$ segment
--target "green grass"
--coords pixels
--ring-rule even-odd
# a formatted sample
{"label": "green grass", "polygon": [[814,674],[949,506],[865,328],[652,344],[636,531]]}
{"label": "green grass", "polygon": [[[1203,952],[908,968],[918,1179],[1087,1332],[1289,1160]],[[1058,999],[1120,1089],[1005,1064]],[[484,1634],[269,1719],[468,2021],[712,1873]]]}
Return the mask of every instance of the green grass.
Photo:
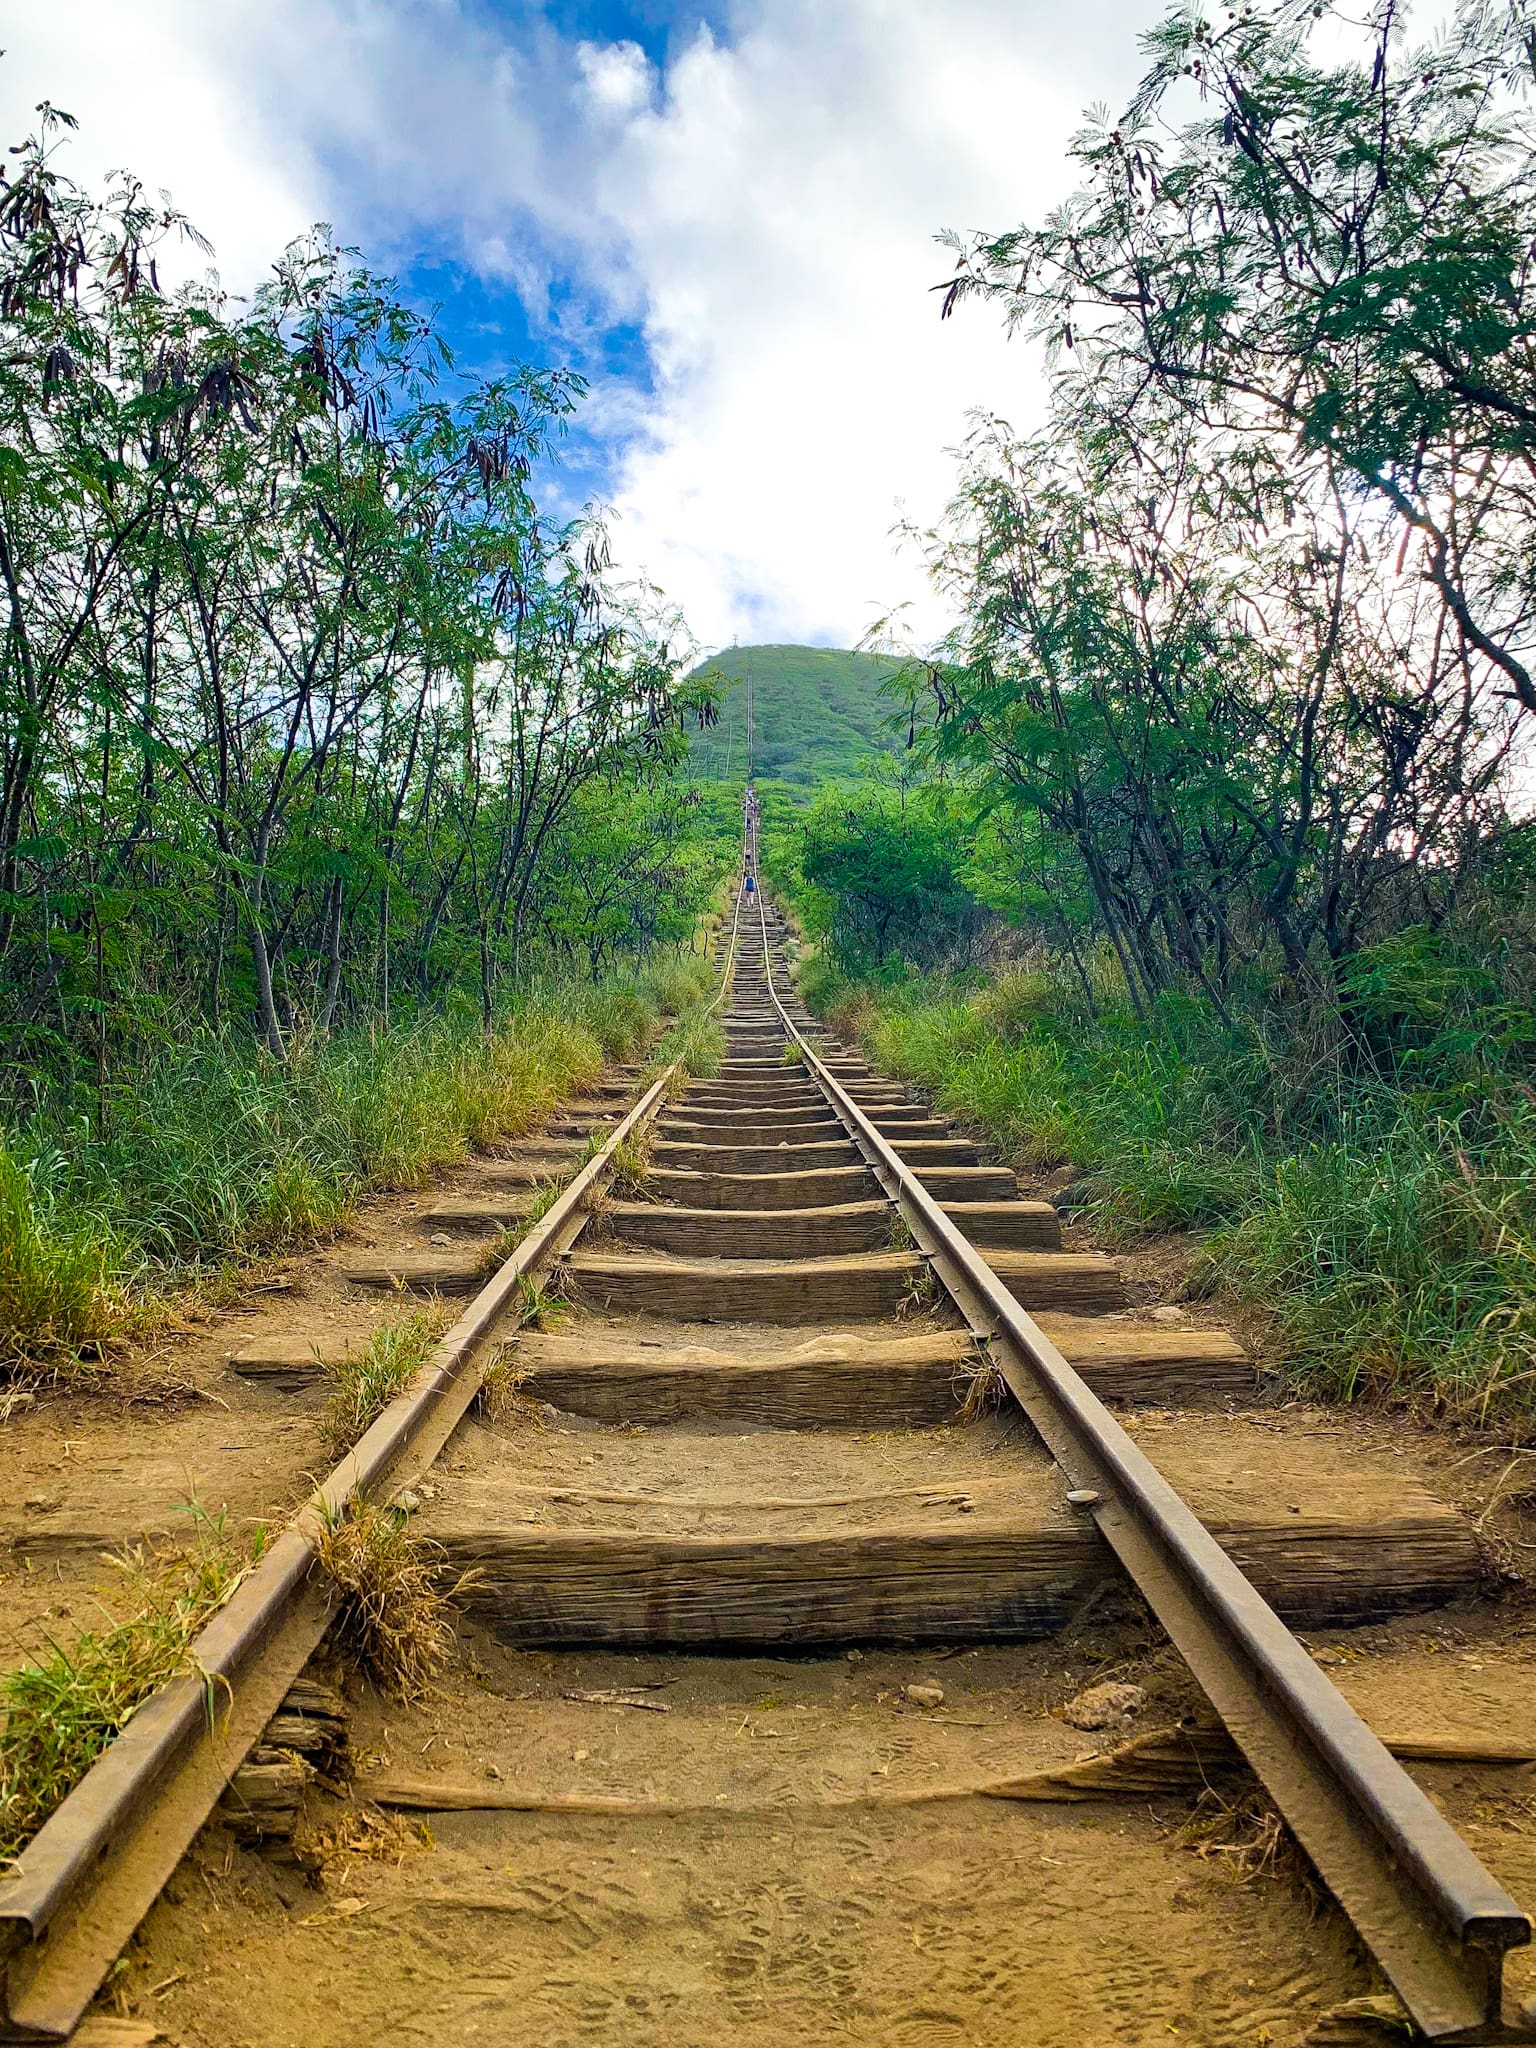
{"label": "green grass", "polygon": [[106,1281],[108,1246],[79,1224],[54,1220],[53,1205],[42,1189],[57,1168],[58,1160],[35,1157],[25,1165],[0,1143],[0,1367],[29,1359],[42,1365],[74,1356],[83,1345],[99,1341],[114,1324],[115,1305]]}
{"label": "green grass", "polygon": [[233,1260],[309,1242],[335,1227],[364,1190],[412,1187],[473,1149],[519,1135],[540,1123],[560,1100],[592,1083],[606,1061],[636,1052],[667,1010],[688,1010],[711,981],[707,963],[685,954],[594,984],[575,981],[530,987],[502,1013],[489,1040],[472,1016],[439,1016],[303,1042],[280,1064],[234,1033],[194,1030],[122,1076],[109,1091],[105,1131],[98,1133],[91,1103],[62,1090],[41,1094],[0,1133],[0,1369],[12,1372],[81,1370],[80,1350],[130,1332],[158,1312],[169,1294]]}
{"label": "green grass", "polygon": [[445,1322],[443,1311],[429,1308],[411,1314],[396,1323],[378,1327],[363,1350],[344,1358],[331,1368],[333,1389],[322,1415],[322,1434],[329,1454],[338,1459],[353,1447],[370,1425],[406,1387],[432,1351]]}
{"label": "green grass", "polygon": [[656,1075],[675,1062],[689,1078],[710,1078],[717,1074],[726,1053],[726,1033],[717,1015],[704,1015],[703,1009],[696,1009],[677,1020],[657,1041],[646,1069],[648,1075]]}
{"label": "green grass", "polygon": [[809,999],[862,1039],[874,1063],[925,1090],[941,1109],[991,1136],[1021,1168],[1073,1168],[1075,1200],[1110,1244],[1181,1229],[1199,1235],[1191,1288],[1265,1310],[1270,1361],[1295,1386],[1330,1397],[1388,1396],[1475,1423],[1524,1432],[1536,1427],[1536,1095],[1506,1062],[1526,1049],[1501,1045],[1499,1065],[1475,1042],[1351,1071],[1304,1043],[1276,1047],[1271,1026],[1257,1021],[1228,1030],[1191,1001],[1168,1002],[1147,1028],[1127,1014],[1090,1015],[1075,991],[1051,972],[1012,974],[982,986],[917,979],[882,987],[850,986],[818,962],[802,978]]}
{"label": "green grass", "polygon": [[187,1668],[187,1653],[195,1636],[233,1589],[245,1567],[224,1537],[221,1521],[208,1521],[194,1513],[199,1524],[196,1542],[184,1550],[148,1553],[138,1549],[112,1561],[121,1576],[126,1613],[81,1636],[68,1648],[56,1644],[41,1661],[22,1665],[0,1679],[0,1861],[15,1857],[79,1781],[144,1700]]}

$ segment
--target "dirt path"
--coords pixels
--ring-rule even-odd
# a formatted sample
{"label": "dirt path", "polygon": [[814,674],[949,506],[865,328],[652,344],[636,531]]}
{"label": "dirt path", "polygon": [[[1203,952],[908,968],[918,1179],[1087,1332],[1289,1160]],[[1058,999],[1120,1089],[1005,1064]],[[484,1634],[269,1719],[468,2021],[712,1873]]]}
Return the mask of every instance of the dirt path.
{"label": "dirt path", "polygon": [[[357,2048],[384,2040],[513,2044],[922,2044],[1282,2043],[1375,2038],[1325,2014],[1376,1987],[1344,1924],[1289,1859],[1254,1875],[1256,1832],[1183,1794],[1072,1805],[997,1796],[998,1788],[1098,1753],[1193,1706],[1192,1688],[1016,1415],[964,1415],[969,1347],[809,1078],[784,1062],[750,940],[738,972],[721,1077],[692,1085],[661,1119],[645,1201],[616,1202],[570,1260],[575,1310],[518,1346],[522,1395],[462,1427],[417,1499],[417,1524],[467,1582],[462,1661],[437,1698],[408,1710],[365,1695],[351,1717],[359,1803],[322,1817],[336,1828],[321,1876],[208,1831],[136,1942],[114,1995],[188,2048]],[[1104,1396],[1122,1403],[1143,1444],[1385,1735],[1532,1735],[1535,1646],[1504,1632],[1493,1654],[1479,1545],[1408,1440],[1252,1406],[1253,1374],[1229,1336],[1129,1311],[1121,1273],[1102,1256],[1062,1252],[1054,1215],[904,1093],[844,1056],[839,1075]],[[1424,1781],[1519,1899],[1536,1902],[1530,1770],[1424,1766]],[[471,1222],[445,1217],[412,1248],[419,1284],[472,1270]],[[1107,1679],[1138,1688],[1095,1728],[1079,1696]]]}

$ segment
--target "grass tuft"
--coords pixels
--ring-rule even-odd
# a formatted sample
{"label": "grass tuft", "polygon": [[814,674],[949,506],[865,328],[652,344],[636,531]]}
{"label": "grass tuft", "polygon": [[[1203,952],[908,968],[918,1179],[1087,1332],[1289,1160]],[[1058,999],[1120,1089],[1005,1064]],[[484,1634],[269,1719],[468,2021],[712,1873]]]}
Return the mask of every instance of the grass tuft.
{"label": "grass tuft", "polygon": [[698,1008],[679,1017],[657,1042],[646,1068],[647,1075],[655,1076],[674,1063],[678,1064],[687,1078],[706,1079],[716,1075],[727,1050],[725,1028],[717,1017]]}
{"label": "grass tuft", "polygon": [[415,1540],[400,1512],[371,1502],[354,1501],[352,1512],[326,1522],[316,1546],[318,1562],[344,1595],[336,1632],[340,1643],[388,1697],[406,1701],[425,1698],[453,1655],[455,1640],[449,1601],[438,1588],[439,1555],[434,1546]]}
{"label": "grass tuft", "polygon": [[222,1519],[198,1516],[198,1539],[187,1548],[133,1549],[110,1561],[121,1577],[127,1614],[77,1638],[71,1646],[55,1644],[46,1659],[15,1668],[0,1681],[0,1859],[14,1858],[76,1785],[148,1696],[188,1668],[188,1650],[197,1633],[235,1588],[252,1559],[240,1559],[225,1538]]}
{"label": "grass tuft", "polygon": [[25,1167],[0,1143],[0,1369],[16,1369],[28,1363],[58,1370],[74,1363],[83,1344],[98,1342],[112,1327],[116,1305],[106,1283],[107,1247],[79,1226],[55,1220],[37,1185],[48,1162],[35,1160]]}
{"label": "grass tuft", "polygon": [[398,1322],[377,1327],[362,1351],[349,1355],[330,1368],[334,1387],[321,1418],[322,1435],[328,1453],[337,1460],[350,1451],[374,1420],[405,1389],[430,1354],[448,1319],[441,1305],[421,1309]]}

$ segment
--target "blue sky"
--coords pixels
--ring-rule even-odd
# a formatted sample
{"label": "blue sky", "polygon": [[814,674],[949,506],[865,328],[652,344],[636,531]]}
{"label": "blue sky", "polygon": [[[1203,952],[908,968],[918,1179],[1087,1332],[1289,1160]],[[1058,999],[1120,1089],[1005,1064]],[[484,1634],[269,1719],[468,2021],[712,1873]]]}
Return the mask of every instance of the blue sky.
{"label": "blue sky", "polygon": [[1136,37],[1160,11],[1145,0],[805,0],[85,0],[0,0],[0,108],[15,132],[44,95],[82,120],[73,166],[86,178],[123,163],[168,190],[212,239],[225,283],[248,290],[284,242],[322,218],[442,315],[463,364],[490,371],[511,360],[570,363],[592,382],[556,488],[564,508],[594,497],[612,507],[618,562],[680,603],[701,643],[765,637],[852,645],[882,617],[919,642],[943,629],[945,608],[898,529],[934,522],[954,481],[952,453],[976,407],[1025,423],[1041,410],[1040,366],[981,309],[940,326],[930,287],[947,269],[938,231],[1014,225],[1070,190],[1069,138],[1090,101],[1123,102],[1139,72]]}

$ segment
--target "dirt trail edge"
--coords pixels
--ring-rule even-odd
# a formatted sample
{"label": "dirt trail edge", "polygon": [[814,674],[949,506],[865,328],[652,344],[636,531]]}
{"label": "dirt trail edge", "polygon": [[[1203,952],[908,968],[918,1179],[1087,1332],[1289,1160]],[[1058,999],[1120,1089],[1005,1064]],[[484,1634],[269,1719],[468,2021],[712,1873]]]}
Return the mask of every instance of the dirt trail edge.
{"label": "dirt trail edge", "polygon": [[[1177,1733],[1200,1698],[1018,1411],[996,1406],[994,1383],[861,1156],[786,1042],[767,995],[764,941],[746,921],[727,1020],[729,1057],[661,1111],[641,1187],[606,1205],[564,1263],[570,1310],[516,1342],[517,1397],[464,1419],[407,1506],[460,1591],[462,1658],[437,1695],[419,1706],[319,1698],[288,1734],[344,1717],[355,1778],[344,1800],[310,1791],[308,1823],[206,1830],[127,1955],[115,2001],[187,2048],[358,2048],[369,2042],[872,2045],[1342,2042],[1381,2038],[1381,1987],[1345,1923],[1286,1853],[1219,1732]],[[1494,1682],[1461,1642],[1481,1608],[1480,1546],[1405,1447],[1258,1407],[1252,1369],[1228,1333],[1136,1314],[1113,1259],[1063,1250],[1055,1213],[895,1084],[823,1046],[840,1082],[1281,1615],[1331,1659],[1377,1654],[1350,1697],[1399,1752],[1518,1898],[1536,1895],[1530,1816],[1530,1657],[1512,1654]],[[1427,1640],[1467,1684],[1440,1686],[1428,1715],[1417,1679]]]}

